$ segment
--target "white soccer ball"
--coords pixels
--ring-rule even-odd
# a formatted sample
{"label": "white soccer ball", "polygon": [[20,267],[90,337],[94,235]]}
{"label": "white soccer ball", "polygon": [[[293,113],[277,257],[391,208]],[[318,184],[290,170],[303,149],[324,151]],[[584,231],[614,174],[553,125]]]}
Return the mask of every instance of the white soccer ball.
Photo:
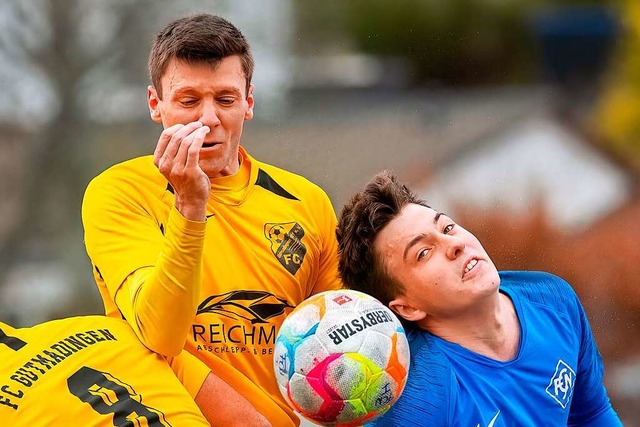
{"label": "white soccer ball", "polygon": [[332,426],[356,426],[371,421],[386,412],[399,397],[406,382],[409,365],[409,347],[402,325],[392,312],[371,296],[351,290],[321,292],[304,301],[289,314],[280,329],[275,344],[274,369],[279,389],[291,407],[312,422]]}

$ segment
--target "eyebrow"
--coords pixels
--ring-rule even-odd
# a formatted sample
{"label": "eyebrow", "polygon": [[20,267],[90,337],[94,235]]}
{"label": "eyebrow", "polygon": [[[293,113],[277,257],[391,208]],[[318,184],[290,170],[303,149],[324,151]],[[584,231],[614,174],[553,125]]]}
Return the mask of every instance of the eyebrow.
{"label": "eyebrow", "polygon": [[[410,249],[427,235],[426,233],[420,233],[412,238],[406,246],[403,255],[403,260],[406,261],[407,256]],[[440,217],[444,213],[439,212],[434,216],[433,223],[436,225]]]}
{"label": "eyebrow", "polygon": [[[224,95],[226,94],[241,95],[242,93],[238,88],[231,86],[227,86],[219,88],[214,92],[216,96]],[[184,86],[186,87],[178,88],[174,93],[175,96],[181,96],[187,94],[191,92],[200,93],[200,90],[194,87],[190,86]]]}
{"label": "eyebrow", "polygon": [[421,233],[418,235],[414,236],[411,240],[406,246],[403,255],[403,260],[406,261],[409,250],[418,242],[423,239],[426,235],[425,233]]}

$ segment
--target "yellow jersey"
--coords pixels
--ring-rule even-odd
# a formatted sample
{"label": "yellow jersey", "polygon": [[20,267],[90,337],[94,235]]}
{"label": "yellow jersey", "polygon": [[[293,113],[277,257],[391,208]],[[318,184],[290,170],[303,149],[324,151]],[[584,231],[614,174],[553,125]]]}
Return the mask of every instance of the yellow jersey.
{"label": "yellow jersey", "polygon": [[50,427],[80,425],[87,427],[128,426],[209,426],[196,404],[176,377],[164,358],[143,346],[125,321],[102,316],[87,316],[51,321],[28,328],[17,329],[0,322],[0,422],[2,426],[46,426]]}
{"label": "yellow jersey", "polygon": [[[336,216],[328,197],[319,187],[302,177],[256,160],[240,147],[241,168],[235,175],[212,179],[212,189],[208,203],[206,223],[188,221],[176,211],[172,188],[154,165],[152,156],[141,157],[113,166],[94,179],[87,188],[83,205],[86,248],[93,265],[94,275],[104,302],[107,315],[126,317],[143,342],[151,348],[175,348],[175,341],[206,364],[212,371],[238,390],[275,425],[279,425],[283,411],[289,422],[299,422],[280,394],[273,371],[273,352],[276,335],[285,316],[303,300],[316,293],[341,287],[337,271]],[[186,331],[176,317],[179,310],[189,310],[190,324]],[[128,294],[125,299],[118,295],[124,283]],[[275,410],[265,406],[267,401],[278,403]],[[153,292],[148,287],[151,280],[156,281]],[[148,292],[141,303],[139,294]]]}

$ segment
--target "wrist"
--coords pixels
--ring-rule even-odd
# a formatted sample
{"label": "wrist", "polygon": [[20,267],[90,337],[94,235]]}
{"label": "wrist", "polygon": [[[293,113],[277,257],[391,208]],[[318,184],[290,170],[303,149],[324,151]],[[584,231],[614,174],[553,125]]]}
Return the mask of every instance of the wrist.
{"label": "wrist", "polygon": [[187,219],[193,221],[197,221],[204,222],[206,219],[206,203],[185,203],[180,201],[176,199],[175,206],[182,216]]}

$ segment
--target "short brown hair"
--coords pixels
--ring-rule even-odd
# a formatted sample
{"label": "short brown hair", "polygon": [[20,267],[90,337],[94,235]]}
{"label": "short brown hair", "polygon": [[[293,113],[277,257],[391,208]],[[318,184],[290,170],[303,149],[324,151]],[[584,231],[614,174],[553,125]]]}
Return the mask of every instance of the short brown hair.
{"label": "short brown hair", "polygon": [[385,305],[405,292],[403,285],[388,272],[381,258],[374,250],[374,242],[380,231],[392,220],[397,217],[403,207],[409,204],[416,204],[429,207],[426,202],[420,199],[403,184],[390,171],[384,171],[374,176],[366,185],[363,190],[351,197],[341,210],[336,233],[338,241],[339,257],[339,272],[345,287],[366,293],[378,299]]}
{"label": "short brown hair", "polygon": [[204,62],[215,66],[223,59],[230,56],[239,55],[246,79],[246,91],[248,92],[253,73],[254,63],[250,47],[247,41],[239,29],[223,18],[215,15],[207,14],[198,14],[179,19],[170,23],[154,37],[148,61],[148,68],[151,81],[157,92],[159,97],[162,98],[162,91],[161,80],[171,59],[175,58],[188,63],[197,63]]}

